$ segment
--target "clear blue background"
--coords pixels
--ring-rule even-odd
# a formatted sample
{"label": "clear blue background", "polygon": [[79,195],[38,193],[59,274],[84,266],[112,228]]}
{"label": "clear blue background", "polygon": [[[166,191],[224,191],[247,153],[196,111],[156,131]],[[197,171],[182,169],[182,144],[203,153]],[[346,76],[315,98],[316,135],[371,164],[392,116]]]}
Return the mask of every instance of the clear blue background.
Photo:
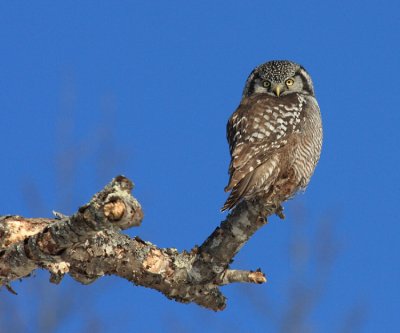
{"label": "clear blue background", "polygon": [[254,236],[236,258],[233,268],[254,269],[261,266],[270,281],[263,286],[229,286],[222,288],[229,298],[226,311],[218,313],[169,301],[157,292],[139,287],[114,277],[106,277],[89,286],[81,286],[67,277],[59,286],[49,285],[45,273],[13,285],[19,296],[0,291],[1,326],[13,331],[40,332],[98,331],[189,332],[264,332],[397,332],[400,323],[398,317],[400,295],[399,234],[400,177],[398,170],[399,159],[400,7],[398,1],[176,1],[165,1],[68,1],[1,2],[0,8],[0,109],[2,122],[0,137],[2,154],[0,204],[2,214],[50,216],[52,208],[70,214],[117,174],[125,174],[136,182],[134,193],[145,209],[145,221],[139,229],[128,231],[160,246],[187,249],[202,242],[224,217],[219,211],[224,200],[229,158],[225,134],[225,123],[238,104],[246,77],[256,65],[272,59],[291,59],[305,66],[312,75],[322,112],[325,135],[322,157],[308,190],[287,204],[287,218],[284,222],[274,219]]}

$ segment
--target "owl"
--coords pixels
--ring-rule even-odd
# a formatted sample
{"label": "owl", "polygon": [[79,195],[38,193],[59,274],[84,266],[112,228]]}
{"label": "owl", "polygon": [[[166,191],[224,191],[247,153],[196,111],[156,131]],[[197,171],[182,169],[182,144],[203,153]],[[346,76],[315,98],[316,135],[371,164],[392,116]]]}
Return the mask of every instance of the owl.
{"label": "owl", "polygon": [[290,61],[270,61],[255,68],[249,76],[245,85],[240,105],[230,118],[227,125],[227,137],[230,149],[231,159],[229,170],[230,180],[224,191],[231,193],[221,210],[230,210],[243,200],[250,201],[256,201],[267,209],[271,209],[281,217],[281,203],[293,197],[295,193],[306,188],[313,173],[320,156],[322,141],[322,126],[319,107],[314,94],[313,84],[310,76],[302,66]]}

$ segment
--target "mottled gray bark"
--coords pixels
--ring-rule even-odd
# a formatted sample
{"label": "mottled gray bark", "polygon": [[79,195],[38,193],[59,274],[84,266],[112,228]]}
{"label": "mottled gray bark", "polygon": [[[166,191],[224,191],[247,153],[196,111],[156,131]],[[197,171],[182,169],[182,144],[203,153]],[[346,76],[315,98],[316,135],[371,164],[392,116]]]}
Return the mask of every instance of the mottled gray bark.
{"label": "mottled gray bark", "polygon": [[4,216],[0,218],[0,286],[5,286],[11,291],[10,282],[29,276],[36,268],[47,269],[51,274],[50,282],[59,283],[64,275],[68,274],[81,283],[87,284],[104,275],[115,275],[127,279],[135,284],[155,289],[163,293],[167,297],[184,303],[193,302],[210,309],[221,310],[226,307],[226,299],[219,290],[219,286],[237,282],[263,283],[267,280],[262,272],[229,269],[234,256],[249,239],[265,222],[257,205],[245,202],[241,203],[206,240],[200,247],[195,247],[189,252],[179,252],[173,248],[159,248],[151,243],[122,234],[119,230],[140,225],[143,215],[141,207],[137,200],[131,196],[132,182],[123,176],[118,176],[101,191],[94,196],[90,202],[79,209],[77,213],[69,217],[58,215],[62,219],[26,218],[18,216]]}

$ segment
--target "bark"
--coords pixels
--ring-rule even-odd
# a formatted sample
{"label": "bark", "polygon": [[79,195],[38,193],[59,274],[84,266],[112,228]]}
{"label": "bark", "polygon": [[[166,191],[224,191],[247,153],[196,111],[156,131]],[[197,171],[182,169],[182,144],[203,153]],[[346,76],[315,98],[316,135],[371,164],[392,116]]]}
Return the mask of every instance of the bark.
{"label": "bark", "polygon": [[0,285],[12,291],[10,283],[15,280],[27,277],[37,268],[47,269],[51,274],[50,281],[58,284],[64,275],[68,274],[81,283],[88,284],[105,275],[114,275],[127,279],[135,284],[158,290],[171,299],[185,303],[193,302],[206,308],[216,310],[224,310],[227,301],[218,287],[235,282],[266,283],[265,275],[260,271],[235,270],[230,268],[234,256],[256,231],[267,222],[256,203],[243,202],[229,214],[226,218],[204,242],[200,247],[195,247],[189,251],[178,252],[175,248],[160,248],[153,244],[137,237],[131,238],[119,231],[135,226],[139,226],[143,218],[143,212],[139,202],[130,194],[134,183],[122,176],[118,176],[86,204],[70,217],[55,212],[56,218],[26,218],[19,216],[4,216],[0,218]]}

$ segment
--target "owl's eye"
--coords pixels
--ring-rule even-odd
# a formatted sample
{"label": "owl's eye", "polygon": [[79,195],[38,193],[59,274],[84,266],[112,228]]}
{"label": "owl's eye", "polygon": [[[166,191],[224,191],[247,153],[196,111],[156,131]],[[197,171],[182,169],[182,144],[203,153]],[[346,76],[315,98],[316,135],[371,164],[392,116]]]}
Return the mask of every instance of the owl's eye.
{"label": "owl's eye", "polygon": [[271,84],[269,81],[263,81],[263,85],[265,88],[269,88]]}
{"label": "owl's eye", "polygon": [[294,84],[294,80],[292,79],[287,79],[289,80],[285,80],[287,81],[285,82],[287,86],[292,86]]}

